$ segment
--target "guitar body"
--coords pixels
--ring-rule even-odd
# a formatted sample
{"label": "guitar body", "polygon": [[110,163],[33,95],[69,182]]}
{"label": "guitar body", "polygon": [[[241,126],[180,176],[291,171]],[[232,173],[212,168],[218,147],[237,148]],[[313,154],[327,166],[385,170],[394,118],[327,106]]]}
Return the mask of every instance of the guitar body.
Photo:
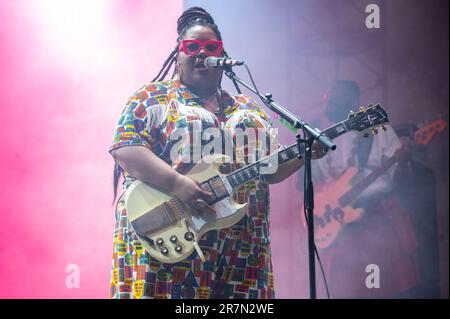
{"label": "guitar body", "polygon": [[[178,201],[174,202],[172,197],[140,181],[134,181],[123,195],[123,204],[126,208],[131,225],[145,248],[150,255],[162,262],[173,263],[183,260],[189,256],[195,249],[196,242],[208,231],[228,227],[238,222],[245,214],[247,210],[247,203],[241,204],[234,201],[231,196],[225,198],[212,205],[217,213],[199,211]],[[184,175],[201,183],[220,174],[218,167],[228,159],[223,155],[215,155],[197,164]],[[189,232],[193,237],[189,238]]]}
{"label": "guitar body", "polygon": [[325,248],[329,246],[335,241],[344,225],[358,220],[363,215],[363,209],[359,208],[355,209],[350,206],[343,206],[339,201],[342,195],[348,192],[351,188],[350,183],[353,178],[358,172],[357,168],[352,167],[347,169],[345,173],[337,180],[333,183],[327,186],[323,192],[317,193],[314,200],[315,204],[314,211],[314,217],[315,231],[314,229],[316,247]]}

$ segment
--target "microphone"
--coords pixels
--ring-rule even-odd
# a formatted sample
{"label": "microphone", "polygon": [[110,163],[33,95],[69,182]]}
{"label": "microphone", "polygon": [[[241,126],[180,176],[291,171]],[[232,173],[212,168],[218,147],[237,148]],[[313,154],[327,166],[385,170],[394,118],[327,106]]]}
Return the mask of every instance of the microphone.
{"label": "microphone", "polygon": [[215,57],[209,56],[211,57],[207,57],[204,61],[204,64],[206,68],[219,68],[230,67],[234,66],[243,65],[244,63],[245,62],[229,58],[219,57]]}

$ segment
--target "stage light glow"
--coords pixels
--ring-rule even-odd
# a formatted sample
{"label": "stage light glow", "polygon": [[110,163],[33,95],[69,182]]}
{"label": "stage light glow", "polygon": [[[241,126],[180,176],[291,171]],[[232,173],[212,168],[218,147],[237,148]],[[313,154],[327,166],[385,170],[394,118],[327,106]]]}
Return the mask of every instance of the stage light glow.
{"label": "stage light glow", "polygon": [[36,23],[36,27],[42,41],[49,46],[49,54],[55,56],[64,61],[78,64],[83,63],[89,63],[93,55],[93,51],[104,50],[104,42],[108,39],[105,28],[107,24],[108,10],[108,1],[104,0],[97,0],[93,1],[87,0],[41,0],[37,1],[29,1],[27,11]]}

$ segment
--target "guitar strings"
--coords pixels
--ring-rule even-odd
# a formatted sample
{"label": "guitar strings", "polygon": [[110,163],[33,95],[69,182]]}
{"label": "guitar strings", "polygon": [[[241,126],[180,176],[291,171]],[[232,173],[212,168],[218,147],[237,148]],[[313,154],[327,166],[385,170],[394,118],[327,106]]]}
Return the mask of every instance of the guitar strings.
{"label": "guitar strings", "polygon": [[[292,158],[300,153],[304,152],[304,148],[298,152],[296,151],[297,145],[293,144],[287,148],[275,153],[268,156],[256,162],[241,168],[233,172],[226,176],[226,177],[230,183],[234,187],[239,185],[245,183],[247,178],[251,179],[255,178],[259,175],[258,171],[261,164],[265,163],[269,163],[273,160],[275,156],[280,156],[281,153],[287,154],[287,156]],[[337,136],[342,132],[337,128],[344,127],[346,131],[350,131],[347,127],[358,127],[362,128],[364,126],[362,124],[367,121],[366,117],[370,115],[355,115],[355,116],[344,121],[338,123],[334,126],[322,132],[322,134],[329,136]],[[375,118],[371,120],[373,122]]]}

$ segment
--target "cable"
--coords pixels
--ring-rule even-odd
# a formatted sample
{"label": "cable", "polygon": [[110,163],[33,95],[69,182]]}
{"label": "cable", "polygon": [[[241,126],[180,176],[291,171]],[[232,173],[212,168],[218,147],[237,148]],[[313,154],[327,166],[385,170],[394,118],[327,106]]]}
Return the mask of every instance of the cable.
{"label": "cable", "polygon": [[[327,297],[327,299],[330,299],[329,289],[328,285],[324,271],[321,259],[316,246],[314,242],[314,252],[316,256],[319,263],[320,268],[322,276],[323,281],[325,286]],[[304,214],[307,225],[309,222],[307,215],[306,209],[304,208]],[[305,207],[305,205],[303,206]]]}
{"label": "cable", "polygon": [[251,81],[254,88],[257,92],[258,97],[259,97],[264,104],[267,105],[267,101],[264,100],[261,96],[261,94],[256,85],[253,78],[251,73],[250,70],[246,64],[244,64],[244,66],[246,69]]}

